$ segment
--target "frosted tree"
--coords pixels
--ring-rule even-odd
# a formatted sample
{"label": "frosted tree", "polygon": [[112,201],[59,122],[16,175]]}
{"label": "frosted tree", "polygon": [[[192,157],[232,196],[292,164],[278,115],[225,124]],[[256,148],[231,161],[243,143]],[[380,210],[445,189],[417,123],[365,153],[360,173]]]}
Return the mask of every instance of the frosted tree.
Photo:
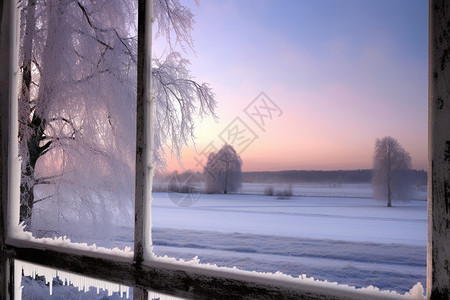
{"label": "frosted tree", "polygon": [[19,132],[20,154],[22,161],[20,220],[29,228],[36,203],[48,212],[56,211],[59,219],[81,219],[105,223],[111,218],[113,210],[127,211],[124,199],[129,198],[127,194],[132,195],[132,182],[128,179],[133,177],[133,151],[128,145],[133,144],[134,116],[135,67],[132,49],[135,41],[130,35],[135,25],[131,22],[133,7],[122,1],[111,1],[101,11],[99,3],[68,1],[37,1],[22,2],[22,47],[21,51],[22,75],[22,86],[19,102]]}
{"label": "frosted tree", "polygon": [[222,193],[226,194],[229,192],[236,192],[242,187],[242,160],[231,145],[226,144],[216,153],[213,152],[208,155],[208,160],[206,165],[204,168],[204,174],[206,182],[206,191],[209,193]]}
{"label": "frosted tree", "polygon": [[399,143],[396,139],[388,136],[381,139],[377,139],[375,144],[373,162],[373,171],[372,184],[374,192],[374,198],[387,201],[387,206],[392,207],[392,199],[398,199],[405,200],[410,198],[410,190],[411,186],[408,177],[408,171],[411,167],[411,157]]}
{"label": "frosted tree", "polygon": [[[132,205],[134,182],[134,166],[136,79],[136,53],[137,49],[136,28],[137,5],[136,1],[116,0],[90,1],[58,0],[22,0],[20,63],[22,73],[21,92],[19,98],[19,149],[22,162],[20,219],[29,229],[36,203],[40,205],[40,210],[58,211],[58,219],[72,218],[106,224],[114,213],[127,212]],[[153,77],[154,85],[153,95],[156,99],[156,142],[155,157],[160,165],[164,165],[164,144],[170,144],[171,150],[179,154],[181,147],[193,138],[194,116],[214,113],[215,102],[210,88],[193,80],[187,68],[189,63],[175,51],[165,58],[154,61]],[[174,31],[177,43],[192,45],[190,34],[194,15],[177,1],[161,0],[154,3],[159,30],[167,35]]]}

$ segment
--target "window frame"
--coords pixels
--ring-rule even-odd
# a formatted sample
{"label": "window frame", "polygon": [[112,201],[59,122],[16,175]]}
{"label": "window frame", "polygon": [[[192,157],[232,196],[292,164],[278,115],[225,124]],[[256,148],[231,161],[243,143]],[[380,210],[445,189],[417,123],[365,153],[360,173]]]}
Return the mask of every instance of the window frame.
{"label": "window frame", "polygon": [[[134,299],[147,299],[146,289],[175,296],[200,299],[241,298],[328,299],[387,299],[385,294],[370,296],[362,291],[348,290],[327,286],[321,287],[314,283],[300,282],[295,284],[281,279],[270,279],[247,272],[235,273],[161,261],[153,259],[151,254],[150,221],[150,202],[146,200],[151,191],[151,181],[152,167],[150,163],[150,155],[152,147],[152,102],[150,98],[151,6],[152,0],[138,0],[138,65],[136,175],[134,259],[37,243],[13,238],[8,235],[10,214],[8,202],[11,195],[8,188],[11,175],[14,153],[11,142],[15,136],[11,120],[15,120],[12,99],[17,99],[14,84],[17,68],[15,40],[18,16],[15,0],[4,0],[0,5],[0,66],[5,69],[0,74],[1,125],[0,130],[0,217],[0,253],[0,299],[14,299],[14,259],[72,272],[133,287]],[[449,224],[450,214],[444,208],[449,206],[450,158],[444,155],[450,148],[450,105],[441,107],[450,96],[447,86],[450,76],[450,66],[444,60],[447,56],[446,45],[450,45],[450,37],[443,34],[450,21],[450,5],[444,0],[429,0],[430,31],[429,44],[429,119],[428,226],[427,293],[430,299],[446,296],[450,293],[450,271],[444,269],[444,262],[448,260],[450,251],[449,234],[442,224]]]}

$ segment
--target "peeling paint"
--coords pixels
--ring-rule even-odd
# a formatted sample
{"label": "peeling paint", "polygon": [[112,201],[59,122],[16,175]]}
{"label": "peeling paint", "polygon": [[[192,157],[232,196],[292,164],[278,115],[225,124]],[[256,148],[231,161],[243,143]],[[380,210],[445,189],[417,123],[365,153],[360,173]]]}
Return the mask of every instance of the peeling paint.
{"label": "peeling paint", "polygon": [[446,140],[448,141],[445,141],[445,145],[444,158],[445,161],[450,161],[450,140]]}
{"label": "peeling paint", "polygon": [[[446,212],[447,214],[449,213],[450,197],[450,184],[448,180],[444,180],[444,196]],[[448,222],[447,223],[447,229],[448,227]],[[446,220],[448,221],[448,219]]]}
{"label": "peeling paint", "polygon": [[[444,106],[444,102],[441,98],[437,98],[437,109],[441,110],[441,108],[442,110]],[[436,77],[437,79],[437,74],[435,75]]]}
{"label": "peeling paint", "polygon": [[[443,52],[441,59],[441,67],[440,67],[442,71],[444,71],[446,67],[450,52],[448,48],[446,49],[444,49]],[[446,37],[446,34],[444,34],[444,37]]]}

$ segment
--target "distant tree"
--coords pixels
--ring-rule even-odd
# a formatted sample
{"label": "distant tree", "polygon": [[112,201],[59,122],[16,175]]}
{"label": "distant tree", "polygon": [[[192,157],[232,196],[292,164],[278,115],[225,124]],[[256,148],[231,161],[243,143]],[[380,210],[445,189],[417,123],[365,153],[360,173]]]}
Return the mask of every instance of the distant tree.
{"label": "distant tree", "polygon": [[375,145],[373,162],[374,166],[372,184],[374,191],[374,198],[382,200],[387,200],[387,206],[392,207],[392,199],[410,199],[411,186],[408,177],[408,171],[411,167],[411,157],[399,143],[396,139],[388,136],[381,139],[377,139]]}
{"label": "distant tree", "polygon": [[242,184],[242,160],[231,145],[226,144],[216,153],[211,153],[209,154],[207,163],[204,169],[204,174],[206,182],[206,191],[209,193],[222,193],[226,194],[229,192],[234,192],[241,188]]}

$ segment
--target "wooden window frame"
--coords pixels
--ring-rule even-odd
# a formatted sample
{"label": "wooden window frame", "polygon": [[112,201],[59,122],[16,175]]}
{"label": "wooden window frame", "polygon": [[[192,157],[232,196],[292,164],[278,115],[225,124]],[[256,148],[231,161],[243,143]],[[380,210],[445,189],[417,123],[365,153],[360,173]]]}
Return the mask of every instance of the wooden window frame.
{"label": "wooden window frame", "polygon": [[[152,1],[139,0],[138,11],[138,55],[136,192],[135,205],[136,216],[134,240],[135,244],[134,259],[43,244],[8,237],[9,193],[8,184],[11,170],[10,163],[13,158],[11,151],[11,126],[13,118],[11,105],[17,97],[14,85],[14,77],[17,71],[15,42],[17,18],[16,0],[3,0],[0,4],[0,91],[1,110],[0,127],[0,253],[0,299],[14,299],[14,259],[72,272],[133,287],[134,299],[147,299],[146,289],[181,297],[200,299],[240,298],[325,299],[359,299],[363,296],[367,299],[386,299],[386,295],[368,296],[361,292],[330,287],[319,287],[315,284],[303,283],[293,284],[283,280],[265,278],[245,272],[235,273],[154,260],[149,250],[151,245],[150,234],[150,207],[146,197],[151,191],[151,175],[150,152],[152,148],[152,103],[149,92],[150,88],[151,6]],[[450,271],[448,267],[450,252],[450,86],[450,24],[450,4],[445,0],[429,0],[429,130],[428,215],[427,299],[443,299],[450,296]]]}

